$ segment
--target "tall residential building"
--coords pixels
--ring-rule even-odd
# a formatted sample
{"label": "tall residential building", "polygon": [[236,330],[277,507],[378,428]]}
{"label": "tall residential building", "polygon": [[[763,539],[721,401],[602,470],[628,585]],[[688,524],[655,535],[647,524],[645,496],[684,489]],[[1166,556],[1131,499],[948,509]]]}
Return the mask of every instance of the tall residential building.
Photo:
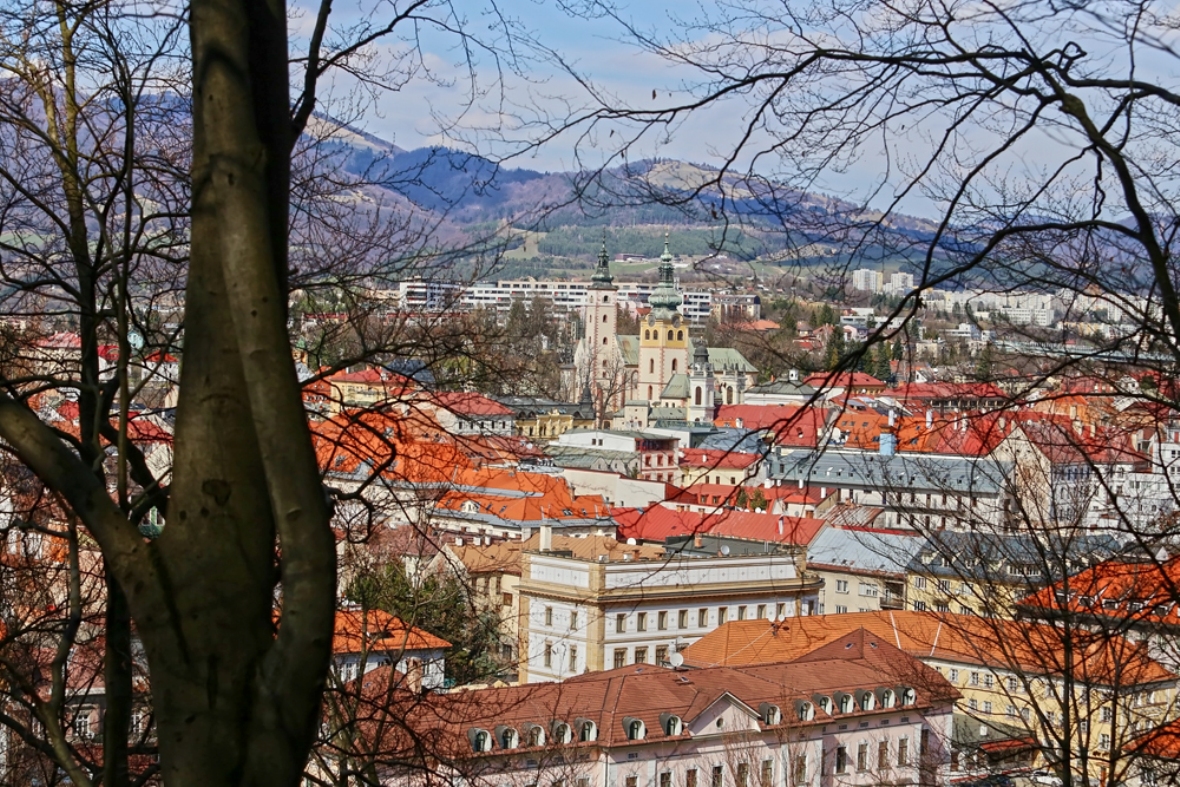
{"label": "tall residential building", "polygon": [[853,272],[852,277],[852,285],[855,290],[877,293],[882,289],[883,277],[879,271],[868,269],[860,269]]}

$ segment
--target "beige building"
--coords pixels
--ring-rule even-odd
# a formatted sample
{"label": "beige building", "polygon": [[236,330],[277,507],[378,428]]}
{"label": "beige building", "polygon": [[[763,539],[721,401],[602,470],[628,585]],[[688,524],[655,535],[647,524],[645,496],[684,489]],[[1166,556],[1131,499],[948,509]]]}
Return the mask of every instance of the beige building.
{"label": "beige building", "polygon": [[663,547],[622,543],[608,537],[553,539],[542,534],[535,547],[532,541],[522,553],[520,583],[520,681],[527,682],[558,680],[586,672],[615,668],[634,663],[668,664],[674,654],[729,620],[777,620],[816,613],[820,580],[804,572],[802,550],[782,549],[760,554],[733,555],[666,553]]}

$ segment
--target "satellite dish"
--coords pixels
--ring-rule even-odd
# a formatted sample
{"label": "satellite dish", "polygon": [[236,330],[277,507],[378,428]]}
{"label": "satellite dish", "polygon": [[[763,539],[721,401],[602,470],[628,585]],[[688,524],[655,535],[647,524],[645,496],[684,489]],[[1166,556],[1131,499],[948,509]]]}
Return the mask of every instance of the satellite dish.
{"label": "satellite dish", "polygon": [[684,656],[676,651],[669,656],[669,662],[673,668],[677,668],[683,666],[684,662]]}
{"label": "satellite dish", "polygon": [[626,539],[626,544],[630,546],[634,546],[637,545],[637,540],[633,537]]}
{"label": "satellite dish", "polygon": [[730,549],[728,545],[723,545],[720,550],[722,556],[726,556],[726,557],[730,555]]}

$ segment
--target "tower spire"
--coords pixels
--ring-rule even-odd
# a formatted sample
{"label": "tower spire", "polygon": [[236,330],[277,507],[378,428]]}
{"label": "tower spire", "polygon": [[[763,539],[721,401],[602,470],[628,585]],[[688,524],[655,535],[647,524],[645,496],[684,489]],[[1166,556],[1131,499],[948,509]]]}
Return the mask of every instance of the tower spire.
{"label": "tower spire", "polygon": [[606,231],[604,227],[602,244],[594,274],[592,276],[592,287],[598,289],[609,288],[613,286],[613,278],[610,272],[609,265],[609,259],[606,247]]}
{"label": "tower spire", "polygon": [[676,290],[674,278],[673,259],[669,249],[668,233],[666,233],[663,253],[660,258],[659,277],[659,282],[649,298],[649,303],[652,308],[652,315],[657,319],[671,319],[676,313],[678,308],[682,302],[682,298]]}

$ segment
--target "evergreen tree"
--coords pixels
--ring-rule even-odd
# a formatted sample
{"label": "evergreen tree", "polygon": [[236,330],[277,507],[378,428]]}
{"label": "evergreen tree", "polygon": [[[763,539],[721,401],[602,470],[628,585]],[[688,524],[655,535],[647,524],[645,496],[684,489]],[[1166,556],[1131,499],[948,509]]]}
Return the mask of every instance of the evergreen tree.
{"label": "evergreen tree", "polygon": [[980,351],[976,359],[975,374],[975,378],[981,382],[990,382],[993,380],[994,370],[993,372],[994,360],[992,346],[989,341]]}

